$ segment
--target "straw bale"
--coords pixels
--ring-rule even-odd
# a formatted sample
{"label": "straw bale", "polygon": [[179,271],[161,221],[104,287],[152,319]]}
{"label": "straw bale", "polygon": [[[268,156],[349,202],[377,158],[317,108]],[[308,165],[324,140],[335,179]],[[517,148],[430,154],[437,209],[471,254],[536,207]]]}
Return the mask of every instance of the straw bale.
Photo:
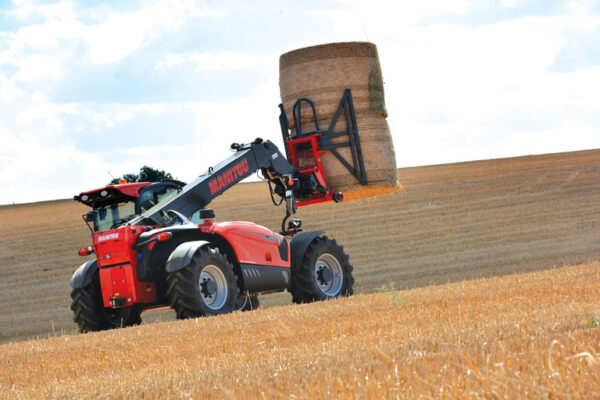
{"label": "straw bale", "polygon": [[[294,127],[292,108],[297,99],[304,97],[312,100],[315,105],[318,119],[333,118],[345,89],[351,89],[356,113],[371,113],[387,117],[384,98],[383,80],[376,47],[373,43],[359,42],[348,42],[321,45],[296,50],[283,54],[280,58],[280,94],[287,115],[290,128]],[[302,120],[307,122],[313,119],[311,111],[303,104]]]}

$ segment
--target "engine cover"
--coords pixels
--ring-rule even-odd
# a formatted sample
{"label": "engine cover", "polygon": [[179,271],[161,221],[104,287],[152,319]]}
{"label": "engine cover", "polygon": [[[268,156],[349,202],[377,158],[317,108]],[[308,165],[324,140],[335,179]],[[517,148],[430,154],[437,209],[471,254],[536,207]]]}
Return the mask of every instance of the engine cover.
{"label": "engine cover", "polygon": [[289,268],[290,266],[289,245],[286,238],[278,234],[273,232],[267,228],[250,222],[234,221],[235,222],[214,223],[212,231],[222,236],[230,243],[236,254],[239,264],[260,265]]}

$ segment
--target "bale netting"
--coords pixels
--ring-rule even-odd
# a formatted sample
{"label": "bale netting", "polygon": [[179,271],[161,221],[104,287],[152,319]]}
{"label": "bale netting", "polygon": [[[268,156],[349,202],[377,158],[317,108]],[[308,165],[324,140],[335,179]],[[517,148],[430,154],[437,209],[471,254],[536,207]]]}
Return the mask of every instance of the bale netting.
{"label": "bale netting", "polygon": [[[318,120],[333,118],[345,89],[351,89],[356,114],[363,114],[368,113],[387,117],[384,98],[383,80],[376,45],[366,42],[345,42],[320,45],[299,49],[280,55],[280,94],[288,120],[290,129],[294,128],[292,107],[298,98],[310,98],[315,105]],[[312,121],[313,117],[309,108],[302,103],[302,122]]]}
{"label": "bale netting", "polygon": [[[402,190],[402,186],[398,182],[398,175],[394,147],[389,127],[385,118],[378,114],[356,114],[356,120],[367,179],[367,185],[362,185],[357,179],[338,159],[334,154],[328,151],[323,154],[322,159],[325,174],[328,186],[335,192],[342,191],[346,200],[353,200],[381,195],[392,192]],[[352,156],[350,147],[340,147],[337,152],[352,165]],[[347,129],[344,118],[340,118],[336,124],[334,132],[342,131]],[[331,119],[319,120],[319,128],[324,131],[330,126]],[[309,132],[315,129],[313,121],[302,125],[302,132]],[[332,140],[333,143],[348,142],[348,137],[344,135]]]}

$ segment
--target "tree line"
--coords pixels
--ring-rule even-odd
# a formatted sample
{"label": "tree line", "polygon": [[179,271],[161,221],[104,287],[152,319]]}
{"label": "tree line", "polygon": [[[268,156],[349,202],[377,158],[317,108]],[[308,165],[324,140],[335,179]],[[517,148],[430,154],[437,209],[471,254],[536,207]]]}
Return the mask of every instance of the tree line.
{"label": "tree line", "polygon": [[121,177],[113,178],[109,183],[109,185],[113,185],[118,184],[121,179],[125,179],[128,183],[141,182],[157,182],[166,180],[170,180],[174,179],[170,173],[147,166],[144,166],[140,168],[139,174],[131,173],[126,173]]}

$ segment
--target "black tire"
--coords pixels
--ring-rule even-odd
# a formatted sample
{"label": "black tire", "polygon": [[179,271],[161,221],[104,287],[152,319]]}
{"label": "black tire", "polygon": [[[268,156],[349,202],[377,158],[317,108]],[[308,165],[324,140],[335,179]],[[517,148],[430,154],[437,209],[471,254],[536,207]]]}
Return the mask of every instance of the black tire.
{"label": "black tire", "polygon": [[305,303],[352,295],[354,279],[352,275],[353,268],[350,264],[348,255],[344,252],[343,247],[337,244],[335,240],[325,236],[315,238],[308,247],[300,265],[291,265],[291,285],[290,290],[293,302],[298,303]]}
{"label": "black tire", "polygon": [[82,288],[74,288],[71,293],[72,300],[71,309],[74,313],[74,322],[76,322],[81,333],[111,329],[141,324],[141,316],[142,308],[138,305],[116,309],[104,308],[103,304],[98,275],[96,275],[90,284]]}
{"label": "black tire", "polygon": [[259,308],[260,302],[257,295],[240,295],[238,299],[238,303],[236,305],[236,311],[250,311],[255,310]]}
{"label": "black tire", "polygon": [[235,311],[240,293],[237,283],[238,278],[234,272],[233,266],[224,255],[215,250],[204,248],[196,253],[188,265],[182,269],[171,273],[167,276],[168,286],[167,294],[169,306],[176,311],[177,319],[194,318],[202,316],[223,314]]}

